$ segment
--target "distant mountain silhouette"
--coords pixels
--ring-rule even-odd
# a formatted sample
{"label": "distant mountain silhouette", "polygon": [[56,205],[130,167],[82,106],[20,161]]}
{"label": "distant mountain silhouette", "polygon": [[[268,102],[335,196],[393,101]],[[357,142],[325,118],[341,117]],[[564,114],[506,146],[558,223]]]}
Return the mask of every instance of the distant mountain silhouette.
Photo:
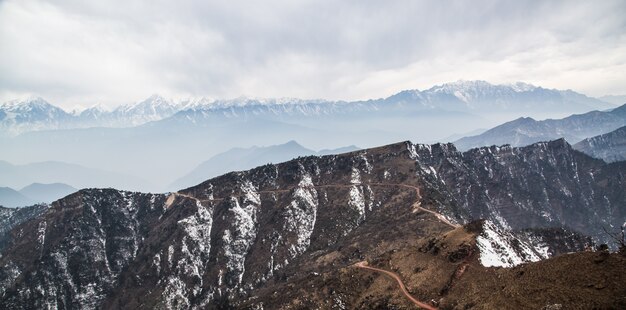
{"label": "distant mountain silhouette", "polygon": [[503,124],[486,131],[480,135],[465,137],[453,142],[461,150],[484,146],[508,144],[514,146],[523,146],[542,141],[564,138],[570,143],[576,143],[586,138],[610,132],[618,128],[626,125],[626,104],[611,110],[605,111],[592,111],[587,113],[574,115],[561,119],[550,119],[538,121],[528,117],[523,117]]}
{"label": "distant mountain silhouette", "polygon": [[[59,183],[69,184],[72,189],[79,188],[102,187],[109,187],[124,188],[138,190],[144,187],[148,182],[132,176],[84,167],[79,165],[53,161],[41,162],[22,165],[14,165],[5,161],[0,161],[0,185],[15,188],[21,188],[36,183],[50,184]],[[56,185],[50,188],[54,193],[57,189],[61,192],[70,188],[66,187],[62,188]],[[26,190],[32,193],[31,188],[26,188]],[[45,195],[37,198],[43,198],[48,197]],[[37,184],[33,188],[40,188]]]}
{"label": "distant mountain silhouette", "polygon": [[66,196],[77,191],[77,189],[69,185],[61,183],[44,184],[40,183],[34,183],[23,188],[19,191],[20,193],[36,202],[49,203]]}
{"label": "distant mountain silhouette", "polygon": [[602,159],[608,162],[622,161],[626,160],[626,125],[614,131],[601,135],[585,139],[574,145],[573,148],[594,157]]}
{"label": "distant mountain silhouette", "polygon": [[255,146],[248,148],[234,148],[214,156],[202,163],[189,173],[173,182],[169,187],[170,190],[174,191],[198,184],[207,179],[221,175],[228,172],[244,170],[270,163],[277,163],[286,161],[301,156],[338,154],[358,150],[357,146],[350,146],[332,150],[323,150],[316,152],[306,148],[292,140],[284,144],[262,147]]}
{"label": "distant mountain silhouette", "polygon": [[25,196],[18,191],[8,187],[0,187],[0,206],[11,208],[26,206],[33,205],[36,201]]}

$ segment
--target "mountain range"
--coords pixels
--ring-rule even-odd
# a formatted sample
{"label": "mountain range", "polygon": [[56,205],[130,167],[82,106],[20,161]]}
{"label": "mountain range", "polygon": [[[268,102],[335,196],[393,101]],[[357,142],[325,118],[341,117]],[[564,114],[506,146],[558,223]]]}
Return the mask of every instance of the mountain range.
{"label": "mountain range", "polygon": [[[89,168],[79,165],[62,162],[52,161],[38,162],[21,165],[15,165],[5,161],[0,161],[0,185],[14,188],[20,188],[30,186],[38,187],[39,183],[47,184],[62,183],[73,188],[112,187],[117,187],[135,190],[146,187],[149,182],[126,174],[110,172],[98,169]],[[31,196],[36,201],[47,196],[37,196],[37,190],[33,191],[29,190],[26,196]],[[45,199],[41,201],[49,201]]]}
{"label": "mountain range", "polygon": [[522,146],[534,143],[553,139],[564,138],[571,143],[577,143],[584,139],[610,132],[626,125],[626,104],[607,111],[593,111],[582,114],[573,115],[560,119],[550,119],[538,121],[529,117],[523,117],[500,125],[486,131],[478,135],[461,138],[453,143],[460,149],[465,150],[476,147],[492,145],[501,145],[508,144],[514,146]]}
{"label": "mountain range", "polygon": [[197,98],[174,101],[155,95],[134,104],[122,105],[110,111],[100,105],[96,105],[81,111],[66,112],[38,97],[6,102],[0,106],[0,129],[4,135],[16,135],[24,132],[44,130],[98,127],[133,127],[149,122],[167,118],[181,112],[181,117],[205,118],[209,116],[226,118],[265,117],[280,119],[296,117],[313,117],[376,113],[396,113],[400,111],[442,111],[481,114],[512,114],[539,110],[543,113],[569,114],[597,109],[613,108],[612,104],[568,90],[547,89],[519,82],[507,85],[493,85],[483,81],[459,81],[436,86],[423,91],[415,90],[406,90],[386,98],[372,100],[351,102],[319,100],[306,100],[290,98],[272,99],[252,99],[244,97],[230,100],[215,100],[204,98]]}
{"label": "mountain range", "polygon": [[[19,163],[54,161],[71,163],[149,180],[151,184],[130,187],[121,183],[114,187],[153,192],[168,190],[173,178],[193,169],[210,158],[233,148],[257,145],[276,145],[293,140],[314,150],[339,148],[350,144],[367,148],[403,140],[422,141],[437,141],[455,134],[492,126],[533,112],[535,117],[561,117],[573,113],[615,107],[607,103],[570,91],[552,90],[526,84],[494,85],[481,81],[461,81],[437,86],[422,91],[406,90],[386,98],[353,102],[289,99],[259,99],[239,98],[231,100],[191,99],[174,102],[155,96],[136,104],[101,113],[93,110],[82,116],[91,115],[88,121],[83,120],[80,113],[66,113],[62,122],[51,112],[41,112],[45,117],[34,118],[20,117],[15,107],[30,105],[13,103],[3,107],[5,117],[0,117],[0,145],[0,159]],[[61,182],[77,187],[84,187],[65,180],[31,181],[44,183]],[[40,110],[23,108],[30,113]]]}
{"label": "mountain range", "polygon": [[[558,304],[562,307],[621,308],[626,301],[614,297],[626,294],[625,277],[626,258],[605,251],[560,255],[610,240],[601,227],[620,227],[626,218],[626,162],[607,163],[574,150],[564,139],[521,147],[483,147],[460,153],[453,144],[422,145],[405,142],[337,155],[300,157],[281,164],[267,164],[248,171],[232,172],[172,194],[147,194],[109,189],[85,189],[55,202],[42,213],[28,207],[29,220],[0,222],[2,245],[0,260],[0,307],[108,309],[235,308],[250,309],[309,308],[407,308],[413,306],[380,270],[386,270],[404,280],[408,293],[439,308],[505,308],[513,304],[539,308]],[[485,266],[519,267],[494,269]],[[18,215],[4,211],[9,219]],[[593,298],[575,298],[593,293]]]}

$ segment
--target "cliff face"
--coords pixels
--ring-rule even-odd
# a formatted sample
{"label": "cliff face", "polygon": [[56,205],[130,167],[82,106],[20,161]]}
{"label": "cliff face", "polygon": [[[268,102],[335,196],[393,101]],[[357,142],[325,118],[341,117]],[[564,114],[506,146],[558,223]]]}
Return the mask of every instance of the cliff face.
{"label": "cliff face", "polygon": [[573,150],[564,140],[548,141],[521,148],[503,147],[492,147],[473,149],[463,153],[457,152],[451,144],[417,147],[417,162],[423,172],[433,176],[431,183],[458,205],[460,210],[467,210],[470,218],[479,218],[490,219],[501,227],[516,229],[522,229],[530,227],[549,227],[563,225],[591,236],[598,237],[602,231],[601,227],[619,227],[626,217],[626,211],[622,202],[626,200],[626,164],[622,163],[607,164]]}
{"label": "cliff face", "polygon": [[272,287],[296,291],[302,288],[297,280],[312,274],[330,273],[364,259],[376,258],[388,252],[415,247],[415,242],[431,235],[439,235],[475,218],[487,218],[495,230],[513,230],[507,240],[518,239],[536,255],[539,247],[547,255],[581,249],[585,239],[561,229],[522,231],[527,228],[564,226],[589,235],[596,233],[598,224],[621,223],[625,218],[624,169],[620,166],[611,166],[572,150],[563,140],[520,148],[486,148],[460,153],[451,145],[414,145],[408,142],[340,155],[299,158],[282,164],[262,166],[249,171],[227,174],[171,195],[133,193],[108,189],[83,190],[53,203],[49,209],[12,229],[0,261],[0,304],[5,308],[19,307],[34,308],[58,307],[75,308],[196,308],[256,304],[247,297],[257,295]]}

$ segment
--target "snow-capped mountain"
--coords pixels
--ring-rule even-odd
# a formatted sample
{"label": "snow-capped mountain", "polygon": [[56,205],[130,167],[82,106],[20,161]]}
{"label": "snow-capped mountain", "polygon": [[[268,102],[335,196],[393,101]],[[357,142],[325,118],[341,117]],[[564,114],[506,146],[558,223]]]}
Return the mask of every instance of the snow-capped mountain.
{"label": "snow-capped mountain", "polygon": [[500,114],[522,116],[532,111],[538,111],[536,116],[555,115],[559,116],[585,112],[596,109],[609,109],[612,105],[569,90],[564,91],[544,88],[522,83],[495,85],[482,81],[460,81],[436,86],[424,91],[414,90],[406,90],[386,98],[352,102],[319,100],[306,100],[293,98],[263,99],[243,97],[229,100],[217,100],[205,98],[193,98],[174,101],[155,95],[136,103],[119,106],[110,112],[96,106],[77,114],[71,114],[52,106],[40,98],[5,103],[0,111],[0,127],[5,135],[38,130],[96,127],[129,127],[141,125],[148,122],[162,120],[177,114],[179,120],[201,123],[208,118],[268,118],[272,119],[311,118],[334,116],[377,117],[405,117],[412,114],[437,113],[466,113],[478,115]]}
{"label": "snow-capped mountain", "polygon": [[453,109],[476,111],[491,113],[497,112],[504,113],[514,111],[526,111],[541,110],[546,112],[569,111],[573,113],[601,109],[607,109],[613,106],[596,99],[568,90],[548,89],[521,82],[510,84],[494,85],[484,81],[459,81],[436,86],[420,93],[425,102],[435,104],[445,102]]}
{"label": "snow-capped mountain", "polygon": [[426,111],[439,110],[482,114],[527,112],[537,110],[545,112],[584,112],[596,109],[607,109],[613,106],[597,99],[588,97],[569,90],[564,91],[551,89],[547,89],[519,82],[514,84],[495,85],[482,81],[459,81],[436,86],[424,91],[414,90],[405,90],[386,98],[351,102],[316,100],[304,100],[291,98],[273,99],[252,99],[243,97],[231,100],[217,100],[204,105],[196,106],[194,110],[186,111],[186,118],[197,112],[214,116],[218,115],[226,117],[270,116],[321,116],[325,115],[375,113],[385,114],[390,112],[403,113],[414,111]]}
{"label": "snow-capped mountain", "polygon": [[111,110],[101,105],[94,105],[82,111],[67,112],[38,97],[32,97],[25,100],[18,100],[10,101],[0,106],[0,134],[9,136],[31,131],[99,127],[111,127],[116,128],[137,126],[148,122],[162,119],[171,116],[185,107],[158,95],[154,95],[144,100],[133,104],[123,105]]}
{"label": "snow-capped mountain", "polygon": [[0,132],[4,134],[12,135],[27,131],[31,131],[61,128],[73,117],[70,114],[39,97],[30,97],[23,100],[13,100],[5,103],[0,106]]}
{"label": "snow-capped mountain", "polygon": [[110,116],[113,123],[117,122],[119,127],[128,127],[140,125],[148,122],[162,119],[170,116],[181,110],[182,106],[160,96],[155,94],[144,100],[134,104],[122,105],[111,112]]}
{"label": "snow-capped mountain", "polygon": [[92,106],[77,113],[74,113],[74,115],[77,115],[79,119],[84,122],[98,122],[98,120],[102,119],[106,114],[111,113],[109,109],[99,104],[97,104]]}

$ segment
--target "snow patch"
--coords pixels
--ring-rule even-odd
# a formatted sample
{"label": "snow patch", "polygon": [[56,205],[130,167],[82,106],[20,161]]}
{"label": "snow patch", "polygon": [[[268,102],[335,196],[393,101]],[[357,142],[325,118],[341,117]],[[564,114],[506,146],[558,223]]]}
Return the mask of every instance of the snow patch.
{"label": "snow patch", "polygon": [[245,269],[245,258],[257,234],[256,227],[256,217],[257,205],[249,204],[241,207],[238,200],[234,196],[231,200],[232,207],[229,210],[233,217],[231,224],[231,229],[226,229],[223,233],[222,239],[223,243],[223,254],[226,260],[226,267],[228,276],[227,283],[232,289],[239,286],[242,282]]}
{"label": "snow patch", "polygon": [[546,245],[532,243],[517,237],[510,232],[501,230],[491,221],[486,221],[483,225],[483,232],[476,238],[478,247],[480,251],[480,261],[483,266],[488,267],[512,267],[524,263],[538,261],[549,257],[548,249]]}
{"label": "snow patch", "polygon": [[318,205],[318,194],[313,185],[311,178],[308,174],[304,174],[298,186],[293,193],[293,198],[291,202],[287,207],[284,214],[284,229],[289,232],[296,234],[296,242],[288,248],[289,256],[292,258],[303,253],[308,247],[310,243],[310,239],[315,225]]}
{"label": "snow patch", "polygon": [[353,184],[361,184],[361,180],[360,171],[354,167],[352,167],[351,175],[351,179],[350,183]]}
{"label": "snow patch", "polygon": [[366,209],[365,199],[362,187],[354,185],[350,187],[350,188],[348,205],[358,211],[357,225],[361,223],[365,220],[365,207]]}

